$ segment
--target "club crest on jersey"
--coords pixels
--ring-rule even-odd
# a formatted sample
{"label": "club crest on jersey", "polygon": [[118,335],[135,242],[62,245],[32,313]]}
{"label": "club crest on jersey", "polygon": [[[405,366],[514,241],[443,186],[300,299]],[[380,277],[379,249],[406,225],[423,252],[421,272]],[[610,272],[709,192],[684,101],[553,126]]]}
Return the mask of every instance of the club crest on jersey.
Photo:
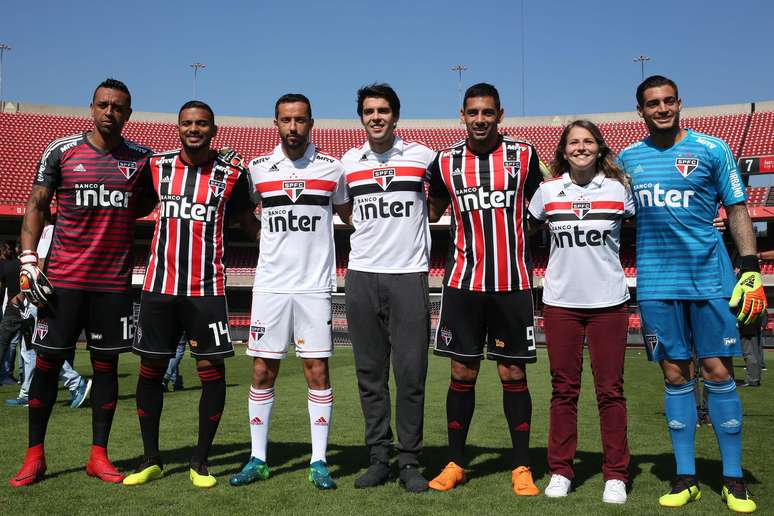
{"label": "club crest on jersey", "polygon": [[699,158],[676,158],[675,162],[675,166],[678,171],[683,177],[687,177],[689,175],[698,167],[699,163]]}
{"label": "club crest on jersey", "polygon": [[220,197],[226,189],[226,183],[217,179],[218,178],[214,178],[209,180],[209,187],[215,197]]}
{"label": "club crest on jersey", "polygon": [[265,326],[250,325],[250,339],[254,342],[259,342],[264,335],[266,331]]}
{"label": "club crest on jersey", "polygon": [[583,219],[587,213],[591,210],[592,206],[591,202],[585,201],[577,201],[572,203],[572,210],[579,219]]}
{"label": "club crest on jersey", "polygon": [[127,179],[131,178],[137,170],[137,163],[133,161],[118,161],[118,168],[124,175]]}
{"label": "club crest on jersey", "polygon": [[283,181],[283,189],[294,204],[302,194],[305,188],[305,181],[301,180],[302,181]]}
{"label": "club crest on jersey", "polygon": [[35,335],[39,341],[44,339],[48,332],[48,326],[46,321],[38,320],[36,324],[35,331]]}
{"label": "club crest on jersey", "polygon": [[519,171],[521,165],[520,161],[505,161],[503,162],[506,172],[513,178],[515,178]]}
{"label": "club crest on jersey", "polygon": [[377,184],[384,190],[386,190],[395,176],[395,168],[389,168],[387,169],[379,169],[373,170],[373,177]]}

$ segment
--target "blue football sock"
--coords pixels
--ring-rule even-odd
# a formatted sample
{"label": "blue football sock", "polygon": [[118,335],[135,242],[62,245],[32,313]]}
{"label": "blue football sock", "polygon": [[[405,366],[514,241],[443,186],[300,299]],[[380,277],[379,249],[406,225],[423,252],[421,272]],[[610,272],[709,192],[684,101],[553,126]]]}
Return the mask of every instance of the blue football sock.
{"label": "blue football sock", "polygon": [[683,385],[665,384],[665,395],[664,402],[666,419],[671,439],[676,462],[677,475],[695,475],[695,437],[697,418],[697,413],[693,391],[696,382],[692,380]]}
{"label": "blue football sock", "polygon": [[713,427],[717,440],[722,460],[724,477],[743,477],[741,465],[742,433],[742,409],[735,382],[733,379],[721,382],[704,381],[707,391],[709,415],[713,423]]}

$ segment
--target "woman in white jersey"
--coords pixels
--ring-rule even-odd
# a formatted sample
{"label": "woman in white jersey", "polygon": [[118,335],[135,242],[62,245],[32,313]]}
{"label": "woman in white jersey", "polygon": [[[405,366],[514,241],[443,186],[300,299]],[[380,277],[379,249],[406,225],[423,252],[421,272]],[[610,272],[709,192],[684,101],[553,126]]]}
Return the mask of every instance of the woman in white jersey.
{"label": "woman in white jersey", "polygon": [[627,339],[628,317],[626,306],[629,294],[619,255],[621,227],[624,219],[634,215],[634,206],[627,178],[616,165],[599,129],[591,122],[579,120],[569,124],[562,133],[551,167],[553,178],[543,182],[529,204],[529,212],[534,221],[547,224],[551,239],[551,248],[543,285],[544,323],[553,389],[550,410],[548,463],[552,476],[544,494],[550,497],[562,497],[568,494],[573,476],[572,466],[577,446],[577,404],[580,391],[584,341],[588,343],[597,397],[603,451],[604,503],[625,503],[629,461],[626,406],[623,390],[624,353]]}

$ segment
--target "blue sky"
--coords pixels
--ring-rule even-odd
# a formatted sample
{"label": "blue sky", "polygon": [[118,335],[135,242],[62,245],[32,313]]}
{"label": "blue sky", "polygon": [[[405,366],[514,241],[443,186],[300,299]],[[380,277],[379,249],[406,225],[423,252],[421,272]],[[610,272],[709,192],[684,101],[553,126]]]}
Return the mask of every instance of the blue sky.
{"label": "blue sky", "polygon": [[[459,108],[457,76],[449,67],[464,63],[463,87],[484,80],[499,88],[507,115],[522,114],[522,25],[520,1],[390,0],[269,2],[265,1],[98,1],[4,0],[0,6],[0,40],[13,48],[5,57],[3,82],[4,98],[24,102],[87,106],[94,85],[111,75],[130,85],[135,110],[173,112],[192,96],[192,62],[204,62],[208,67],[199,74],[198,95],[222,115],[272,116],[275,98],[291,90],[309,95],[317,118],[346,118],[355,117],[355,90],[367,82],[388,81],[401,96],[404,118],[453,118]],[[595,0],[581,2],[524,0],[525,99],[526,115],[540,115],[634,110],[634,90],[640,79],[640,67],[631,60],[642,53],[651,57],[645,72],[668,75],[677,81],[687,107],[774,99],[774,38],[770,33],[774,17],[774,2],[763,0],[738,2],[653,0],[647,2]]]}

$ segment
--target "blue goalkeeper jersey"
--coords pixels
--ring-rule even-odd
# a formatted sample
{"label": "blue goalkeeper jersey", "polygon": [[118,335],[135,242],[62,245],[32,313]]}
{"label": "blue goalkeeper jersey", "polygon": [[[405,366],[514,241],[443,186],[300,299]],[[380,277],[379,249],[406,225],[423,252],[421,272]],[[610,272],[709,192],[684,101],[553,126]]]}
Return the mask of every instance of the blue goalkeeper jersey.
{"label": "blue goalkeeper jersey", "polygon": [[687,136],[670,148],[657,148],[647,138],[624,149],[618,157],[619,166],[631,177],[636,209],[637,243],[637,297],[641,300],[700,300],[730,297],[735,281],[731,262],[723,242],[721,233],[714,228],[712,222],[718,211],[719,204],[732,205],[746,201],[746,193],[731,150],[723,140],[694,131],[688,130]]}

